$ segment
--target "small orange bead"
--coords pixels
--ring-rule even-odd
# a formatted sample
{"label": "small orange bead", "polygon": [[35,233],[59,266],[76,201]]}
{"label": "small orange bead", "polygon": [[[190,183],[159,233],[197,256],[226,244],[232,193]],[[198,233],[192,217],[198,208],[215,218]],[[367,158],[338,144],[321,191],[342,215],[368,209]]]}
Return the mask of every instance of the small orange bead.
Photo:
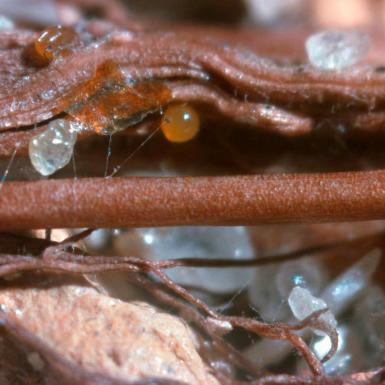
{"label": "small orange bead", "polygon": [[181,143],[192,140],[198,133],[200,128],[200,117],[197,111],[192,107],[186,104],[174,104],[167,107],[162,119],[161,128],[164,135],[170,142]]}
{"label": "small orange bead", "polygon": [[79,42],[78,37],[76,33],[71,27],[58,26],[49,27],[43,31],[39,37],[35,42],[35,49],[38,54],[43,58],[49,62],[53,60],[56,56],[64,56],[70,53],[72,49]]}

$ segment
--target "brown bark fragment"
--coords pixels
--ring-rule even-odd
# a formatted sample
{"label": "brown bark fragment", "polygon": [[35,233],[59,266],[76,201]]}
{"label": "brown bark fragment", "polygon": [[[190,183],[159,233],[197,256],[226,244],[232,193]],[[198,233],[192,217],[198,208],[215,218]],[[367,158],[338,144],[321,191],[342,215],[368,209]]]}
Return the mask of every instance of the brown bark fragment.
{"label": "brown bark fragment", "polygon": [[379,219],[385,217],[385,173],[381,171],[340,173],[239,176],[214,177],[124,178],[91,178],[76,180],[52,180],[32,182],[9,182],[3,185],[0,203],[0,230],[18,229],[72,227],[128,227],[182,225],[248,224],[294,222],[311,222]]}
{"label": "brown bark fragment", "polygon": [[[38,33],[20,29],[0,34],[0,157],[25,156],[30,137],[45,128],[48,120],[63,115],[82,99],[87,106],[89,95],[79,97],[79,90],[95,77],[95,70],[111,59],[138,84],[155,81],[170,88],[172,101],[195,103],[201,109],[204,122],[206,112],[215,122],[228,121],[237,129],[245,126],[287,137],[306,136],[317,140],[317,134],[340,129],[348,138],[361,133],[365,141],[384,130],[385,114],[384,35],[373,27],[368,28],[373,49],[361,64],[350,70],[335,73],[318,71],[307,64],[303,43],[312,29],[247,30],[191,26],[164,25],[130,20],[128,13],[119,1],[89,0],[60,0],[59,16],[64,18],[63,10],[74,10],[78,19],[89,14],[104,16],[104,21],[83,24],[91,38],[62,61],[55,61],[46,67],[38,66],[29,54]],[[127,381],[143,379],[143,383],[172,385],[172,380],[150,381],[153,376],[169,377],[193,384],[216,384],[198,355],[191,331],[176,318],[162,313],[147,305],[120,302],[73,282],[64,287],[54,272],[65,271],[73,274],[120,269],[134,272],[153,271],[144,262],[129,258],[125,260],[101,256],[83,256],[58,248],[44,251],[44,241],[33,241],[27,255],[28,240],[0,241],[6,255],[2,255],[2,274],[32,269],[52,271],[51,282],[55,287],[43,287],[39,283],[13,282],[14,287],[5,286],[0,293],[0,318],[4,331],[0,354],[0,385],[70,385],[127,385]],[[370,165],[349,159],[342,170],[364,170],[359,172],[262,176],[232,176],[204,178],[90,179],[0,183],[0,230],[87,226],[97,227],[180,225],[191,224],[249,224],[273,222],[307,222],[374,219],[385,217],[385,171],[365,171],[371,168],[383,168],[383,164]],[[324,377],[317,359],[313,366],[314,377],[297,377],[285,375],[261,377],[258,372],[251,384],[353,384],[384,384],[384,370],[338,377]],[[266,336],[292,339],[283,326],[259,324],[252,318],[233,317],[233,324]],[[355,251],[342,258],[344,248],[338,247],[338,262],[329,251],[335,270],[345,270],[348,258],[357,257],[373,243],[383,246],[383,234],[349,244]],[[301,237],[291,228],[289,240],[274,239],[272,249],[281,244],[294,250],[289,259],[310,240],[306,233]],[[181,288],[174,287],[175,292],[202,311],[221,319],[226,317],[196,300]],[[351,3],[348,17],[365,15],[370,2],[358,1],[363,7],[359,11]],[[140,274],[136,279],[155,286],[150,293],[165,298],[167,293]],[[324,21],[320,10],[314,20],[328,26],[335,13],[343,21],[341,12],[333,12]],[[192,8],[204,3],[201,12],[206,15],[214,2],[198,1]],[[206,319],[196,310],[195,321],[207,331]],[[309,171],[310,152],[299,171]],[[221,6],[236,15],[232,0]],[[329,0],[316,0],[314,8],[323,3],[330,12]],[[235,384],[233,378],[219,378],[222,384]],[[172,8],[173,17],[184,2],[172,0],[179,5]],[[330,231],[338,241],[337,226],[333,225]],[[93,148],[89,156],[104,160]],[[329,239],[326,232],[315,237],[321,241]],[[170,296],[165,303],[175,306],[176,300]],[[344,229],[343,240],[352,236],[348,229]],[[188,263],[193,267],[202,262],[192,259]],[[167,288],[172,289],[172,281],[165,281]],[[331,171],[342,169],[334,163]],[[235,355],[230,355],[232,363],[236,366]],[[265,253],[271,246],[263,243]],[[294,171],[286,164],[285,172]],[[88,131],[82,138],[96,133]],[[105,76],[108,81],[112,74],[107,72]],[[220,124],[214,128],[221,134]],[[10,373],[6,379],[4,368]],[[275,156],[273,149],[268,159]]]}

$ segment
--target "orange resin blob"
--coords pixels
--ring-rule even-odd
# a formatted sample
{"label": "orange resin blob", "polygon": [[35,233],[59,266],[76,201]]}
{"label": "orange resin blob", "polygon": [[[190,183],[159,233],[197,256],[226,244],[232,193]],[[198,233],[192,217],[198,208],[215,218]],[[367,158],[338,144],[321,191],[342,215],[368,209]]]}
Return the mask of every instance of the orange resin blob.
{"label": "orange resin blob", "polygon": [[49,27],[43,31],[39,37],[35,42],[34,46],[36,51],[39,56],[48,62],[50,62],[56,57],[61,56],[65,56],[71,53],[74,47],[79,44],[79,39],[76,33],[71,27],[57,26],[53,27]]}
{"label": "orange resin blob", "polygon": [[98,67],[94,76],[88,82],[78,89],[78,93],[75,97],[75,103],[66,111],[74,118],[85,125],[92,128],[99,134],[112,134],[140,122],[149,114],[159,111],[163,105],[169,102],[171,98],[171,94],[169,89],[161,83],[153,80],[143,81],[137,83],[127,81],[117,65],[111,61],[107,61]]}
{"label": "orange resin blob", "polygon": [[192,140],[198,133],[200,128],[200,117],[197,111],[189,105],[185,104],[174,104],[167,107],[162,120],[161,127],[163,134],[170,142],[181,143]]}

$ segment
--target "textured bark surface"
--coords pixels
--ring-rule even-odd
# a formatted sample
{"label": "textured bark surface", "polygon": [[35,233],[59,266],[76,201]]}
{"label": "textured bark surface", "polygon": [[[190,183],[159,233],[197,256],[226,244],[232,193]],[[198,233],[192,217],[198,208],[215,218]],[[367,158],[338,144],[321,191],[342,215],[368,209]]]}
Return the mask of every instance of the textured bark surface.
{"label": "textured bark surface", "polygon": [[[385,158],[383,154],[385,115],[385,49],[383,29],[369,19],[383,16],[365,13],[373,2],[357,0],[338,21],[367,19],[365,26],[372,43],[370,52],[359,65],[341,72],[321,72],[308,64],[303,44],[310,33],[334,20],[324,20],[327,13],[339,15],[337,2],[329,2],[325,15],[325,0],[308,3],[296,17],[308,16],[307,21],[296,26],[290,13],[281,28],[249,28],[170,23],[173,18],[238,22],[253,3],[227,0],[218,5],[215,1],[166,1],[157,7],[164,20],[132,16],[135,7],[145,9],[153,2],[133,1],[130,12],[120,1],[86,0],[58,0],[54,23],[75,24],[80,43],[68,55],[43,64],[33,47],[53,3],[41,1],[48,8],[40,18],[23,11],[15,0],[2,3],[19,23],[14,30],[0,33],[0,160],[5,170],[0,180],[0,231],[24,231],[18,235],[0,234],[0,385],[132,385],[136,384],[361,385],[385,385],[384,369],[376,369],[340,376],[325,376],[322,364],[296,332],[315,324],[322,311],[297,324],[266,323],[254,314],[241,294],[230,315],[211,307],[166,277],[164,268],[259,266],[311,256],[319,257],[334,277],[375,247],[384,250],[383,221],[356,224],[352,221],[385,219]],[[32,229],[183,225],[248,225],[289,222],[298,224],[249,229],[260,259],[239,261],[197,259],[153,261],[125,255],[89,254],[76,243],[93,230],[65,239],[63,244],[27,236],[38,236]],[[73,118],[73,106],[88,106],[91,101],[107,95],[117,78],[115,68],[129,79],[127,93],[141,89],[132,114],[155,107],[156,111],[116,136],[114,148],[100,146],[106,138],[97,134],[98,121],[79,134],[74,163],[47,180],[34,173],[27,157],[29,140],[56,118]],[[273,375],[242,355],[235,335],[250,344],[250,335],[290,341],[308,362],[312,375]],[[156,136],[163,108],[170,102],[192,103],[201,116],[202,128],[195,142],[175,147]],[[115,271],[124,283],[119,289],[125,290],[127,282],[149,303],[155,303],[164,310],[145,303],[122,302],[107,295],[98,284],[82,275]],[[158,176],[171,159],[171,177],[130,177],[153,168]],[[384,284],[384,260],[375,278],[378,285]],[[167,91],[148,103],[153,88]],[[117,169],[108,163],[111,153],[118,158]],[[351,221],[351,223],[317,225],[313,223]],[[100,20],[84,21],[91,14]],[[239,351],[228,342],[235,341]]]}
{"label": "textured bark surface", "polygon": [[379,219],[385,217],[385,173],[382,171],[332,174],[283,175],[193,178],[126,178],[67,180],[7,183],[2,190],[0,229],[22,229],[66,227],[132,227],[176,225],[186,225],[253,224],[273,222],[307,222]]}
{"label": "textured bark surface", "polygon": [[[38,68],[28,65],[28,56],[25,51],[37,36],[36,33],[18,32],[3,33],[1,44],[3,46],[0,81],[3,86],[0,99],[0,130],[5,130],[39,123],[65,111],[77,101],[84,85],[95,75],[95,68],[111,60],[123,68],[132,81],[140,82],[153,79],[164,81],[171,89],[174,100],[197,102],[209,106],[225,117],[230,117],[234,122],[243,123],[265,130],[291,136],[307,134],[326,119],[329,125],[333,122],[346,125],[349,131],[374,132],[382,129],[385,113],[383,109],[385,97],[383,90],[385,82],[383,71],[377,69],[383,59],[380,54],[368,58],[368,63],[352,71],[333,73],[317,71],[305,63],[295,64],[294,60],[304,60],[300,54],[279,51],[286,63],[270,59],[276,49],[291,39],[291,44],[302,47],[308,32],[288,31],[285,37],[279,33],[260,31],[260,35],[250,44],[251,33],[237,33],[231,37],[231,32],[213,29],[179,28],[177,32],[130,33],[118,30],[112,25],[95,22],[87,25],[85,30],[93,34],[93,43],[85,47],[80,47],[71,55],[44,68]],[[382,52],[381,37],[377,32],[373,32],[376,53]],[[3,146],[2,156],[8,156],[14,150]],[[333,103],[333,114],[329,112]]]}
{"label": "textured bark surface", "polygon": [[[191,330],[182,320],[162,312],[144,303],[126,303],[99,293],[93,288],[73,284],[56,287],[47,287],[43,285],[31,288],[3,287],[0,294],[1,311],[16,323],[26,333],[34,336],[66,361],[73,365],[90,373],[100,374],[123,381],[132,382],[152,377],[165,379],[170,378],[185,383],[214,385],[218,383],[209,373],[197,352],[198,344]],[[29,364],[39,376],[44,378],[46,370],[49,370],[49,362],[53,357],[40,357],[39,353],[31,351],[26,354]],[[2,345],[3,350],[8,348]]]}

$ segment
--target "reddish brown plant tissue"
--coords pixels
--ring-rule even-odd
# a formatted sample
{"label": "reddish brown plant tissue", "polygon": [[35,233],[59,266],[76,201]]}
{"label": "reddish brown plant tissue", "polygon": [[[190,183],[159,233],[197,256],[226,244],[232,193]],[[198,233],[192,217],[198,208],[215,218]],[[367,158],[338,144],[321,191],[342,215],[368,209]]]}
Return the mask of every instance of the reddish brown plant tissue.
{"label": "reddish brown plant tissue", "polygon": [[[352,71],[324,72],[312,68],[306,61],[303,46],[311,28],[288,28],[284,31],[173,25],[145,20],[133,20],[119,1],[74,0],[60,2],[59,13],[66,25],[68,11],[77,19],[90,12],[103,17],[98,21],[83,21],[75,25],[35,31],[21,26],[0,35],[0,158],[11,162],[0,182],[0,230],[5,231],[26,231],[39,228],[117,227],[132,226],[261,224],[283,222],[304,223],[385,219],[385,178],[381,159],[373,163],[348,159],[342,173],[326,173],[328,152],[319,157],[318,173],[311,173],[309,151],[294,174],[289,162],[279,169],[284,174],[244,176],[221,170],[221,176],[157,178],[95,178],[92,163],[84,177],[31,181],[16,172],[14,176],[22,181],[4,181],[13,162],[22,162],[24,168],[29,139],[46,128],[49,121],[58,117],[76,120],[84,125],[78,137],[86,150],[82,155],[104,164],[105,155],[93,147],[99,135],[121,132],[134,138],[149,134],[149,127],[158,126],[163,112],[171,103],[192,104],[201,115],[203,138],[198,141],[195,162],[204,153],[209,129],[222,139],[239,172],[253,173],[249,156],[235,152],[230,139],[226,142],[229,126],[250,153],[247,140],[253,134],[268,138],[267,151],[269,160],[274,168],[274,143],[298,144],[299,153],[310,143],[316,147],[323,137],[349,138],[371,144],[384,135],[385,112],[384,34],[375,28],[369,30],[373,47],[367,59]],[[31,237],[31,233],[15,235],[3,234],[0,238],[0,323],[2,327],[0,345],[0,384],[219,384],[306,384],[355,385],[384,384],[384,370],[380,368],[344,376],[327,377],[320,362],[296,333],[316,320],[325,310],[312,315],[299,324],[265,323],[255,318],[223,315],[168,278],[162,270],[178,266],[208,266],[211,262],[197,259],[151,262],[131,256],[92,256],[75,247],[75,243],[90,234],[91,229],[60,244]],[[267,338],[289,340],[305,358],[313,374],[307,376],[273,375],[247,360],[221,336],[235,329]],[[358,257],[375,247],[384,249],[383,233],[370,233],[364,237],[323,244],[323,235],[315,237],[316,243],[299,242],[298,249],[282,255],[241,262],[246,266],[280,262],[322,252],[331,257],[336,249]],[[182,317],[166,314],[149,304],[124,302],[111,298],[90,274],[107,271],[133,273],[125,276],[134,286],[150,293],[150,298]],[[218,259],[210,265],[228,267],[236,264]],[[277,233],[275,229],[268,238],[278,250]],[[197,174],[211,174],[201,167]],[[352,225],[340,226],[349,232]]]}

